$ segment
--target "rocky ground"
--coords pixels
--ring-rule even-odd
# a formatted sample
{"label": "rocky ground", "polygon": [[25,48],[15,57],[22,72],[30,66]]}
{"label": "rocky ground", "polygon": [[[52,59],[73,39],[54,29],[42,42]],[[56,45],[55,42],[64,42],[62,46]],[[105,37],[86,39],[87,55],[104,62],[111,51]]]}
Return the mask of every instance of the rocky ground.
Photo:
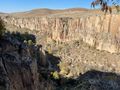
{"label": "rocky ground", "polygon": [[[119,68],[120,60],[119,62],[120,56],[120,54],[112,54],[106,51],[101,51],[97,50],[93,47],[91,47],[83,42],[84,41],[72,41],[74,42],[64,43],[60,45],[58,45],[55,49],[55,46],[53,46],[53,51],[50,52],[53,52],[56,56],[57,54],[60,58],[61,56],[61,61],[60,65],[61,69],[68,68],[66,75],[66,77],[70,77],[79,76],[81,74],[85,73],[86,71],[93,70],[97,70],[107,72],[114,72],[119,73],[120,69],[119,71],[120,66]],[[63,73],[65,72],[61,72],[61,74]]]}
{"label": "rocky ground", "polygon": [[[60,63],[58,65],[60,69],[59,75],[65,78],[67,78],[63,81],[61,80],[63,84],[64,87],[61,86],[61,88],[63,88],[66,90],[118,90],[120,89],[119,74],[116,74],[120,72],[119,67],[120,60],[119,62],[120,56],[120,54],[112,54],[106,51],[101,51],[97,50],[93,47],[91,47],[87,44],[86,44],[81,40],[77,41],[75,41],[67,43],[62,43],[59,45],[58,45],[54,42],[51,43],[53,44],[48,44],[47,48],[46,49],[51,53],[56,56],[59,56],[61,59]],[[72,78],[73,80],[73,84],[71,86],[72,81],[70,81],[68,80]],[[65,85],[67,86],[64,86]]]}

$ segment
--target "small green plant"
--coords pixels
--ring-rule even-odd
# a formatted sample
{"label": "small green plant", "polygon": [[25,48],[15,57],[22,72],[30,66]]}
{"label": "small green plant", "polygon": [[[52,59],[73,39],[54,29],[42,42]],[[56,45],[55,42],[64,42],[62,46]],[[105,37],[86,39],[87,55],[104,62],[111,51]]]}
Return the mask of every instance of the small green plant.
{"label": "small green plant", "polygon": [[29,40],[27,41],[28,45],[30,45],[31,46],[35,44],[31,41],[33,40]]}
{"label": "small green plant", "polygon": [[47,50],[49,54],[52,54],[52,49],[51,44],[47,44],[46,46],[46,50]]}
{"label": "small green plant", "polygon": [[60,79],[59,73],[56,71],[55,72],[51,72],[52,75],[54,79]]}
{"label": "small green plant", "polygon": [[31,40],[26,41],[28,40],[26,40],[22,41],[26,44],[28,44],[30,46],[36,44]]}
{"label": "small green plant", "polygon": [[50,47],[48,49],[48,53],[51,54],[52,54],[52,51]]}

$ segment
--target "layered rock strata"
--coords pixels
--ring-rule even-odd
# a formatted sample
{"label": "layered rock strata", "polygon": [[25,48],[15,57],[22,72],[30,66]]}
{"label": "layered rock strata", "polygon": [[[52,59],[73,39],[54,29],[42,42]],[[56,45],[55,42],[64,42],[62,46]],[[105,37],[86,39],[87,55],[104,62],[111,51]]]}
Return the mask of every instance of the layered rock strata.
{"label": "layered rock strata", "polygon": [[80,38],[85,42],[89,44],[91,46],[95,47],[96,49],[110,51],[108,52],[114,53],[118,53],[120,52],[119,48],[120,38],[120,15],[115,14],[111,15],[97,15],[76,17],[75,18],[73,17],[44,17],[22,18],[15,17],[9,16],[3,17],[3,19],[6,23],[14,25],[20,28],[27,28],[34,31],[40,32],[39,34],[40,36],[43,31],[46,37],[46,41],[54,40],[58,42],[65,42],[75,40],[79,40]]}

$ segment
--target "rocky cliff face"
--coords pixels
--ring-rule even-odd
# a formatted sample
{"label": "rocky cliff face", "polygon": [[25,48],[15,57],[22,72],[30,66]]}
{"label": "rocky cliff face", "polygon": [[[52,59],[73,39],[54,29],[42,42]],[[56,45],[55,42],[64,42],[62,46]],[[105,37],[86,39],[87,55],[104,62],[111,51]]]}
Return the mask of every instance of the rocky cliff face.
{"label": "rocky cliff face", "polygon": [[[37,69],[36,60],[31,58],[31,56],[29,52],[29,49],[26,47],[25,46],[22,50],[22,52],[23,53],[19,54],[19,44],[20,44],[19,42],[15,43],[17,47],[11,44],[14,44],[9,41],[10,40],[4,40],[4,39],[0,41],[1,42],[3,42],[0,45],[1,50],[0,54],[1,52],[0,63],[0,67],[2,72],[1,77],[3,77],[4,75],[3,81],[0,81],[6,86],[7,90],[20,90],[24,88],[26,90],[31,90],[35,89],[36,90],[37,88],[38,79],[38,75],[36,71]],[[25,53],[27,54],[24,54]]]}
{"label": "rocky cliff face", "polygon": [[14,25],[21,28],[26,28],[30,29],[34,31],[35,30],[39,32],[43,32],[47,35],[44,36],[47,36],[47,41],[54,40],[58,42],[63,42],[75,40],[79,40],[80,38],[85,42],[89,44],[89,45],[94,47],[100,50],[104,50],[108,51],[112,53],[118,53],[120,52],[119,48],[120,40],[120,15],[116,15],[115,14],[111,15],[97,15],[87,16],[71,17],[44,17],[26,18],[8,17],[4,17],[3,19],[6,23]]}
{"label": "rocky cliff face", "polygon": [[[0,90],[45,90],[43,89],[51,90],[52,88],[52,84],[51,84],[45,80],[44,79],[41,73],[43,73],[42,72],[39,67],[41,66],[37,63],[40,62],[41,62],[41,65],[45,66],[45,63],[42,63],[44,55],[41,50],[38,49],[38,47],[26,44],[21,42],[14,37],[10,35],[8,35],[1,38],[0,39],[0,72]],[[46,87],[44,86],[45,84],[46,86]],[[40,55],[40,59],[39,57]]]}

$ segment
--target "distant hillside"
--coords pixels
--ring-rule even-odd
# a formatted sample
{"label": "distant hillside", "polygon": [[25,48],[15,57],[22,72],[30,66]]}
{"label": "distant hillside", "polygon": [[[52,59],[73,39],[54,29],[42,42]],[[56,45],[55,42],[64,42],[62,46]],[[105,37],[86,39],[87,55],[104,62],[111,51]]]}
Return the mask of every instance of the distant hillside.
{"label": "distant hillside", "polygon": [[[99,9],[92,9],[80,8],[76,8],[62,9],[54,9],[42,8],[40,9],[35,9],[28,11],[22,12],[8,13],[4,13],[0,12],[0,16],[5,16],[3,15],[8,16],[22,17],[20,18],[25,17],[37,17],[44,16],[48,16],[52,17],[50,16],[57,17],[55,16],[60,17],[58,16],[62,17],[60,16],[64,17],[62,16],[67,17],[72,17],[70,16],[74,17],[78,17],[82,15],[90,15],[101,14],[105,14]],[[112,6],[112,9],[113,13],[117,12],[115,6]]]}
{"label": "distant hillside", "polygon": [[27,16],[28,17],[37,16],[42,16],[56,14],[63,14],[67,12],[76,12],[87,11],[90,9],[80,8],[75,8],[60,10],[62,9],[51,10],[53,9],[49,9],[43,8],[45,9],[35,9],[30,11],[22,12],[18,12],[10,14],[11,15],[21,17],[25,16],[23,17]]}
{"label": "distant hillside", "polygon": [[0,12],[0,15],[4,15],[8,13],[6,13]]}

